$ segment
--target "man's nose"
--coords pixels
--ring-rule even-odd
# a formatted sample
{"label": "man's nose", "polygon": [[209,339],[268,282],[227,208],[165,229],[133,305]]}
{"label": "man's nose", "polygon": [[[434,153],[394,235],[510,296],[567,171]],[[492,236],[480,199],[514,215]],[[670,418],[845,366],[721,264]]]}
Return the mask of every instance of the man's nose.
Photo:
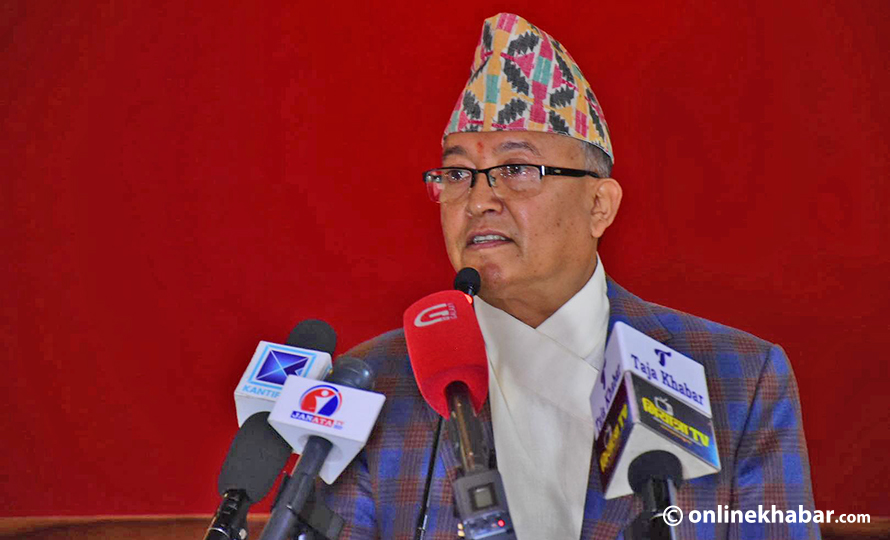
{"label": "man's nose", "polygon": [[489,180],[486,174],[481,172],[476,175],[475,180],[469,188],[467,203],[468,212],[472,215],[481,215],[488,211],[499,212],[503,207],[503,202],[496,194],[493,187],[489,185]]}

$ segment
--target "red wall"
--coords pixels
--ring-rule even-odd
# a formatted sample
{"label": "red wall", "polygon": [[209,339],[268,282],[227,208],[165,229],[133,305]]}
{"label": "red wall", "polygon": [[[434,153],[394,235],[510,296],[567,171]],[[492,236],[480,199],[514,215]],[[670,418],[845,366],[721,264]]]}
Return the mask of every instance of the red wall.
{"label": "red wall", "polygon": [[421,295],[448,286],[453,275],[444,253],[435,206],[427,202],[418,172],[438,164],[440,134],[466,76],[483,18],[506,9],[517,11],[560,39],[584,69],[605,109],[617,155],[615,174],[626,190],[622,210],[601,251],[608,273],[640,296],[751,331],[787,348],[801,388],[818,508],[890,515],[885,490],[890,478],[887,352],[890,348],[888,127],[890,25],[887,2],[780,1],[651,3],[591,2],[430,3],[384,8],[336,3],[246,2],[185,7],[179,2],[21,2],[0,5],[1,235],[5,263],[0,266],[0,340],[8,372],[3,386],[2,515],[211,512],[216,507],[215,478],[236,427],[232,391],[258,340],[282,341],[295,323],[310,316],[327,319],[342,336],[337,352],[400,324],[402,310]]}

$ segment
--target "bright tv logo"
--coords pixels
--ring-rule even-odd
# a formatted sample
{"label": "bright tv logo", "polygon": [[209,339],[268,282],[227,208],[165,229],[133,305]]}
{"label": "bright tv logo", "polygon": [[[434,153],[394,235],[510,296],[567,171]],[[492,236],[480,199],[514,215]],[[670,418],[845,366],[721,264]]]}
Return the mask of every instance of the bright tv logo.
{"label": "bright tv logo", "polygon": [[456,309],[454,305],[450,303],[441,303],[429,307],[421,311],[415,318],[414,323],[416,327],[423,327],[457,318]]}
{"label": "bright tv logo", "polygon": [[301,397],[299,403],[300,410],[296,410],[291,413],[291,418],[302,421],[336,429],[343,429],[344,422],[331,418],[341,407],[343,400],[341,393],[332,385],[320,384],[312,387],[305,391]]}
{"label": "bright tv logo", "polygon": [[671,416],[674,416],[673,408],[668,399],[662,396],[655,396],[654,401],[656,407]]}

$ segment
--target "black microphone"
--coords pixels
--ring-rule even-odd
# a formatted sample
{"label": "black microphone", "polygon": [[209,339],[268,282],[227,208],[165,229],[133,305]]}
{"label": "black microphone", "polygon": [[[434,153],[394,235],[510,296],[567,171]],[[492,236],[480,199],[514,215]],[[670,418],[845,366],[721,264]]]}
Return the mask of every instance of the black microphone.
{"label": "black microphone", "polygon": [[[456,440],[456,447],[461,458],[464,472],[468,474],[486,469],[489,458],[489,450],[484,443],[485,439],[483,428],[474,411],[469,389],[466,384],[461,381],[455,381],[446,387],[445,392],[451,413],[449,431]],[[475,296],[481,286],[481,279],[477,270],[471,267],[467,267],[460,270],[454,280],[454,289],[461,291],[470,296]]]}
{"label": "black microphone", "polygon": [[[246,534],[246,518],[250,505],[266,496],[292,453],[292,448],[268,422],[269,410],[253,413],[240,427],[233,440],[218,478],[218,490],[223,499],[205,535],[205,540],[221,540],[242,539]],[[296,347],[333,353],[337,338],[336,333],[329,324],[320,320],[310,319],[301,322],[290,333],[287,344]],[[259,407],[266,407],[270,405],[261,403]],[[236,393],[236,405],[240,396]]]}
{"label": "black microphone", "polygon": [[268,493],[292,452],[291,446],[267,423],[269,412],[261,412],[253,415],[247,419],[235,435],[218,477],[218,490],[223,499],[204,537],[205,540],[232,540],[246,538],[246,516],[250,505],[260,500]]}
{"label": "black microphone", "polygon": [[461,291],[470,296],[474,296],[478,293],[481,286],[481,277],[477,270],[471,267],[465,267],[459,271],[454,280],[454,289]]}
{"label": "black microphone", "polygon": [[286,342],[287,345],[302,348],[326,352],[332,355],[337,343],[337,336],[335,330],[327,322],[316,319],[307,319],[298,324],[291,332]]}
{"label": "black microphone", "polygon": [[668,508],[675,505],[676,491],[683,481],[682,466],[679,458],[670,452],[658,450],[645,452],[634,459],[628,469],[628,481],[634,493],[642,498],[644,510],[625,528],[625,537],[629,540],[676,540],[676,528],[668,525],[664,515]]}
{"label": "black microphone", "polygon": [[704,367],[696,361],[620,321],[614,324],[605,352],[605,357],[599,380],[591,394],[591,405],[594,418],[596,462],[605,500],[634,493],[642,499],[644,510],[623,532],[628,540],[666,540],[675,538],[675,532],[668,524],[676,524],[673,502],[682,480],[713,474],[721,469]]}
{"label": "black microphone", "polygon": [[[320,436],[312,435],[308,440],[290,478],[275,503],[270,518],[262,532],[259,540],[283,540],[291,538],[297,529],[304,506],[313,494],[315,481],[333,446],[332,442]],[[373,386],[374,374],[368,365],[362,360],[351,357],[341,357],[334,364],[331,373],[325,378],[326,382],[363,390],[371,390]]]}

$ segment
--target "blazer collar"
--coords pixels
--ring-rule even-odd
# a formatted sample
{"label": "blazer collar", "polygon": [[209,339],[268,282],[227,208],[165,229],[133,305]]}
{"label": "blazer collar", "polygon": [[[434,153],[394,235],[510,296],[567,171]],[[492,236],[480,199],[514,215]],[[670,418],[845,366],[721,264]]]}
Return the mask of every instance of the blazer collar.
{"label": "blazer collar", "polygon": [[662,343],[666,344],[672,339],[672,335],[662,324],[651,308],[649,304],[631,293],[619,285],[607,275],[607,295],[609,299],[610,309],[609,326],[607,336],[607,342],[615,322],[621,321]]}

